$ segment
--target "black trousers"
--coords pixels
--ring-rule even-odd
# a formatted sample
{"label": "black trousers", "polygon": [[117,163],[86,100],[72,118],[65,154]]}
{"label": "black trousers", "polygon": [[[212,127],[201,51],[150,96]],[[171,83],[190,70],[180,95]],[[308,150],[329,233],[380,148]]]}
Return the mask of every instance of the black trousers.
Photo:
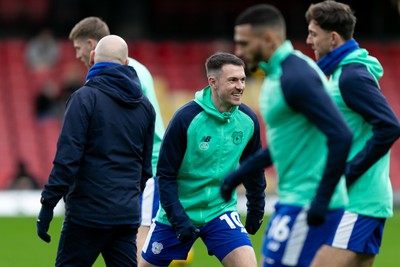
{"label": "black trousers", "polygon": [[105,229],[88,227],[84,226],[68,221],[64,221],[59,244],[56,261],[56,266],[69,267],[88,267],[92,266],[100,254],[103,256],[107,267],[137,267],[137,252],[136,239],[138,228],[130,225],[120,225]]}

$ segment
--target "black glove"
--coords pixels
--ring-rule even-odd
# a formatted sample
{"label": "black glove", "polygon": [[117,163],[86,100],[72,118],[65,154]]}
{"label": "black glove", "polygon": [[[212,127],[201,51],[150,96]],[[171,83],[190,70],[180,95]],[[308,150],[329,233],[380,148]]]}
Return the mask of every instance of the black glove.
{"label": "black glove", "polygon": [[325,221],[325,217],[328,210],[328,204],[330,203],[325,204],[316,202],[317,201],[312,201],[312,202],[309,209],[307,213],[307,222],[309,226],[318,226],[324,223]]}
{"label": "black glove", "polygon": [[51,220],[52,220],[53,216],[53,207],[50,206],[43,203],[37,220],[37,233],[39,237],[43,240],[48,243],[52,240],[50,236],[47,232],[49,228]]}
{"label": "black glove", "polygon": [[192,225],[191,225],[187,228],[182,229],[180,232],[177,232],[177,236],[178,240],[182,242],[186,242],[191,241],[195,239],[197,234],[198,233],[201,231]]}
{"label": "black glove", "polygon": [[231,200],[233,191],[235,187],[232,186],[230,182],[229,175],[223,182],[220,188],[220,194],[222,198],[223,198],[225,202],[227,202]]}
{"label": "black glove", "polygon": [[233,192],[237,186],[243,182],[242,180],[243,174],[242,176],[243,168],[239,168],[238,170],[234,171],[227,175],[223,181],[223,182],[220,187],[220,194],[226,203],[227,202],[231,200]]}
{"label": "black glove", "polygon": [[249,234],[254,235],[258,231],[262,224],[264,214],[259,212],[248,212],[247,215],[245,224],[245,228],[248,233]]}

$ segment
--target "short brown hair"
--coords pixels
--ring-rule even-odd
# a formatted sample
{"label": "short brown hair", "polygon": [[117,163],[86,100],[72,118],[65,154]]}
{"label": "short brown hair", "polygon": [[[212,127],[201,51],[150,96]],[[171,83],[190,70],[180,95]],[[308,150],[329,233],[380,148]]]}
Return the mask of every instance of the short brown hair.
{"label": "short brown hair", "polygon": [[243,60],[232,54],[224,52],[217,52],[209,57],[206,61],[205,64],[207,75],[208,76],[213,72],[219,73],[224,65],[229,65],[227,64],[245,67],[245,64]]}
{"label": "short brown hair", "polygon": [[306,10],[305,17],[308,24],[313,19],[319,27],[324,30],[329,31],[334,31],[338,33],[345,41],[350,40],[353,36],[356,22],[356,18],[354,14],[349,5],[334,1],[328,0],[315,4],[311,4],[307,11]]}
{"label": "short brown hair", "polygon": [[108,26],[101,18],[91,16],[93,17],[88,17],[78,22],[72,29],[69,35],[69,40],[74,40],[82,38],[89,38],[94,39],[98,41],[105,36],[110,35],[110,32]]}

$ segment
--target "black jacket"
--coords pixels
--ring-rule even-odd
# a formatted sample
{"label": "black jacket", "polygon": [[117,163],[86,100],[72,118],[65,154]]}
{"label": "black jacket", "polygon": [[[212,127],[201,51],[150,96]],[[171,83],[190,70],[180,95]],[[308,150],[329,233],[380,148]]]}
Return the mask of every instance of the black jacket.
{"label": "black jacket", "polygon": [[138,78],[134,69],[128,66],[102,66],[96,69],[95,75],[82,87],[71,95],[67,103],[64,120],[58,142],[54,165],[48,181],[42,193],[44,202],[54,207],[61,198],[65,196],[66,206],[66,218],[76,223],[92,226],[97,225],[118,225],[122,224],[139,225],[140,221],[140,208],[139,199],[144,183],[152,176],[151,159],[153,142],[155,118],[155,111],[148,99],[143,95]]}

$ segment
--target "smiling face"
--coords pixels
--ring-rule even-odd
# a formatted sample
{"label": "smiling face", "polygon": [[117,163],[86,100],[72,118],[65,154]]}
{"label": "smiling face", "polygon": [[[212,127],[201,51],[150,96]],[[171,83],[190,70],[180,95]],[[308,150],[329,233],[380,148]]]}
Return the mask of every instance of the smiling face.
{"label": "smiling face", "polygon": [[91,67],[90,62],[90,54],[92,50],[94,50],[97,44],[96,40],[91,39],[79,38],[81,39],[77,39],[73,40],[73,45],[75,49],[76,53],[76,58],[79,59],[89,68]]}
{"label": "smiling face", "polygon": [[316,60],[319,60],[324,56],[330,52],[336,47],[334,39],[334,32],[325,30],[320,27],[316,22],[315,20],[311,20],[308,26],[308,35],[306,41],[306,42],[314,51],[315,56]]}
{"label": "smiling face", "polygon": [[216,75],[211,75],[207,78],[212,89],[212,98],[215,105],[220,112],[229,112],[233,106],[239,106],[242,102],[242,97],[245,87],[245,81],[246,77],[245,72],[243,66],[239,66],[231,64],[226,64],[218,71]]}
{"label": "smiling face", "polygon": [[250,24],[245,24],[241,25],[236,25],[234,31],[235,55],[244,60],[247,66],[250,71],[254,72],[258,67],[259,62],[268,60],[270,56],[267,52],[267,40],[263,34],[259,30],[255,30]]}

